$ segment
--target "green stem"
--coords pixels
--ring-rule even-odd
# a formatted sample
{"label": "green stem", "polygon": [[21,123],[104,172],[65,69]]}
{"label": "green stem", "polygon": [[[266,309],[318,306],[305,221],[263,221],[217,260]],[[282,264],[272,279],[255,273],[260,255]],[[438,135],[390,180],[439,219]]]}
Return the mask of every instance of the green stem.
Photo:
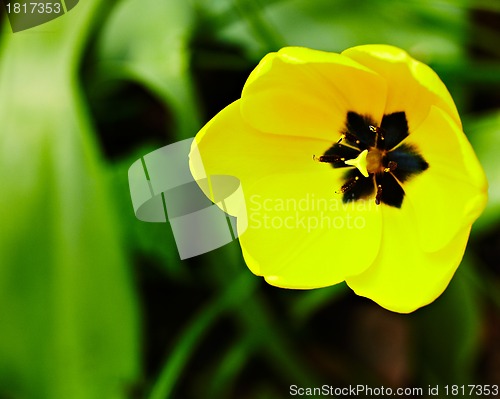
{"label": "green stem", "polygon": [[172,351],[167,358],[159,376],[148,397],[150,399],[165,399],[171,397],[175,384],[179,381],[184,369],[204,335],[222,314],[227,311],[238,306],[251,295],[254,289],[255,285],[246,271],[230,284],[222,294],[205,307],[199,314],[195,315],[189,325],[182,333]]}

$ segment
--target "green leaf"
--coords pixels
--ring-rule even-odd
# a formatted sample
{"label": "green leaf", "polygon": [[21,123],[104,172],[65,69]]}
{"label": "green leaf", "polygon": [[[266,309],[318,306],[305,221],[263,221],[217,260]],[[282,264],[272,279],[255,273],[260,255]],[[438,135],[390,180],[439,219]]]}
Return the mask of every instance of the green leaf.
{"label": "green leaf", "polygon": [[415,353],[416,361],[416,370],[425,384],[464,384],[475,383],[472,378],[481,331],[481,318],[477,293],[473,282],[470,277],[472,266],[465,257],[462,263],[445,292],[435,302],[420,310],[411,316],[415,324],[415,334],[417,353]]}
{"label": "green leaf", "polygon": [[351,0],[318,0],[313,2],[307,0],[258,2],[251,0],[238,0],[236,9],[239,13],[239,18],[235,18],[221,6],[221,15],[228,21],[225,25],[221,23],[219,36],[229,42],[237,44],[245,48],[251,59],[260,59],[264,53],[286,45],[301,46],[330,51],[340,51],[356,45],[371,43],[383,43],[395,45],[408,50],[415,57],[425,62],[449,61],[461,59],[464,53],[462,44],[467,40],[467,16],[466,9],[458,6],[451,0],[436,2],[385,0],[375,0],[356,3],[354,7]]}
{"label": "green leaf", "polygon": [[177,124],[178,139],[193,137],[200,127],[200,120],[189,70],[189,53],[188,48],[191,31],[194,25],[193,9],[187,1],[125,0],[120,3],[106,25],[99,43],[99,59],[102,72],[110,78],[115,79],[119,77],[135,81],[145,86],[173,109]]}
{"label": "green leaf", "polygon": [[488,202],[485,210],[474,225],[474,231],[479,232],[497,226],[500,219],[500,169],[498,166],[498,150],[500,147],[500,113],[494,113],[477,118],[469,118],[464,121],[464,129],[467,134],[476,153],[485,171],[489,183],[488,194]]}
{"label": "green leaf", "polygon": [[38,28],[14,34],[3,34],[0,63],[0,136],[2,188],[0,199],[0,396],[21,398],[74,399],[125,398],[138,373],[138,313],[129,268],[119,236],[120,227],[114,213],[113,202],[120,199],[110,198],[103,176],[103,168],[94,141],[93,132],[75,77],[84,45],[92,31],[92,23],[102,4],[95,0],[88,0],[70,13]]}
{"label": "green leaf", "polygon": [[145,256],[164,268],[169,277],[178,281],[189,276],[189,269],[186,263],[181,262],[170,223],[147,223],[140,220],[135,216],[130,198],[130,190],[128,178],[128,169],[133,162],[155,149],[148,145],[132,152],[132,154],[109,166],[106,180],[112,189],[113,197],[123,199],[116,202],[115,208],[121,219],[124,239],[130,255],[135,256]]}

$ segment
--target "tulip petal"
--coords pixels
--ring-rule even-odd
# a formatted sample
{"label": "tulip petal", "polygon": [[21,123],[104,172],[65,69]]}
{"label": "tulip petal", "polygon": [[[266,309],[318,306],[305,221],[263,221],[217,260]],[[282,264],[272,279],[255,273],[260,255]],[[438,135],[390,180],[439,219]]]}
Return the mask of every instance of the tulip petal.
{"label": "tulip petal", "polygon": [[346,281],[350,288],[357,294],[371,299],[388,310],[403,313],[409,313],[435,300],[446,288],[461,260],[469,237],[470,227],[465,227],[444,247],[438,251],[431,253],[422,251],[418,245],[411,245],[418,240],[416,229],[408,221],[407,217],[396,208],[388,207],[382,207],[383,227],[380,251],[376,260],[368,270],[357,276],[348,278]]}
{"label": "tulip petal", "polygon": [[377,255],[380,244],[381,222],[379,208],[371,201],[358,201],[345,204],[335,191],[342,182],[342,171],[332,170],[311,174],[273,175],[259,181],[245,191],[247,204],[247,221],[246,229],[239,237],[246,263],[255,274],[264,276],[267,282],[278,287],[303,289],[327,286],[344,281],[346,277],[361,273],[371,264]]}
{"label": "tulip petal", "polygon": [[388,88],[385,114],[389,114],[404,111],[407,115],[410,133],[426,118],[431,105],[438,106],[447,113],[461,127],[461,122],[454,102],[446,87],[434,71],[426,65],[412,58],[404,50],[388,45],[362,45],[345,50],[342,54],[371,69],[387,80]]}
{"label": "tulip petal", "polygon": [[[313,173],[324,170],[331,170],[330,165],[313,161],[313,155],[322,154],[329,148],[329,142],[307,138],[279,136],[260,132],[245,122],[242,118],[240,112],[240,101],[238,100],[224,109],[209,122],[196,136],[191,149],[190,158],[190,168],[193,176],[199,183],[210,176],[219,175],[229,175],[234,176],[241,180],[243,189],[265,176],[277,173],[285,174],[290,173]],[[207,193],[208,189],[205,185],[199,184],[210,199],[215,193]],[[234,214],[234,209],[228,212]]]}
{"label": "tulip petal", "polygon": [[320,138],[336,143],[345,127],[346,118],[349,111],[369,116],[377,122],[381,122],[386,96],[386,82],[367,68],[343,55],[296,47],[288,47],[267,55],[252,73],[245,85],[242,95],[242,114],[246,121],[259,130],[275,134]]}
{"label": "tulip petal", "polygon": [[401,209],[411,217],[418,232],[418,240],[420,247],[426,251],[436,251],[442,248],[461,230],[466,226],[470,226],[477,218],[484,208],[487,198],[487,183],[484,173],[470,144],[463,133],[447,113],[436,107],[432,107],[429,115],[419,128],[405,140],[404,144],[410,144],[418,149],[429,165],[428,169],[416,176],[403,183],[403,188],[406,194],[403,207],[411,207],[412,211]]}

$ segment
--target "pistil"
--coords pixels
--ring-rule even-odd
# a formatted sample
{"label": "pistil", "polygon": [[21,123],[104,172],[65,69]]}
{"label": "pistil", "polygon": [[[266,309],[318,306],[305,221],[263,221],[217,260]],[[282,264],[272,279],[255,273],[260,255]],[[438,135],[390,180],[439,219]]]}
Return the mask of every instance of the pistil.
{"label": "pistil", "polygon": [[368,163],[368,158],[369,152],[368,150],[364,150],[354,159],[352,159],[344,161],[345,165],[355,166],[361,173],[364,177],[368,177],[371,172],[367,169]]}

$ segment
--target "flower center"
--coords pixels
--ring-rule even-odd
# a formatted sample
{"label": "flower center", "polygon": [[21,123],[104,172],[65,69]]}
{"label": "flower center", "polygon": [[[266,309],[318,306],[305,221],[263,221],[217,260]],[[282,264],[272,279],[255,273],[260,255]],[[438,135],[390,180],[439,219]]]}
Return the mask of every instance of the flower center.
{"label": "flower center", "polygon": [[378,173],[384,170],[382,163],[384,156],[384,152],[375,147],[372,147],[368,152],[366,158],[366,171],[369,173]]}
{"label": "flower center", "polygon": [[368,150],[364,150],[354,159],[344,161],[345,164],[351,166],[355,166],[360,172],[364,177],[369,177],[370,174],[383,172],[386,168],[383,167],[383,160],[385,156],[385,151],[382,151],[375,147],[373,147]]}
{"label": "flower center", "polygon": [[405,112],[400,112],[384,115],[380,128],[375,125],[370,117],[348,112],[345,127],[340,140],[328,149],[321,157],[312,157],[321,162],[328,162],[335,168],[345,168],[350,167],[344,176],[345,182],[336,193],[343,194],[343,201],[346,202],[373,197],[377,206],[381,203],[398,208],[402,205],[405,193],[402,186],[404,182],[426,170],[429,166],[414,146],[403,142],[409,134]]}

